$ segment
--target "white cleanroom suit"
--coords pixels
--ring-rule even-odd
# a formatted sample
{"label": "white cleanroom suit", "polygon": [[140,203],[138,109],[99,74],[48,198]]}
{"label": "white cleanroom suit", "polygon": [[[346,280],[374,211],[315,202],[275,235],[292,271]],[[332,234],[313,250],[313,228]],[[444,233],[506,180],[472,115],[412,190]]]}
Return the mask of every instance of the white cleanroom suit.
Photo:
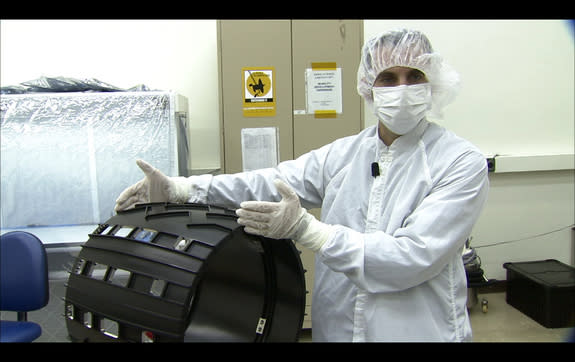
{"label": "white cleanroom suit", "polygon": [[[467,341],[471,339],[471,330],[466,308],[467,286],[461,251],[486,200],[488,189],[487,166],[484,156],[476,147],[436,124],[422,120],[414,130],[396,139],[389,148],[378,138],[377,127],[370,127],[356,135],[340,139],[296,159],[280,163],[277,167],[230,175],[205,175],[189,177],[195,190],[190,202],[217,204],[237,208],[242,200],[260,200],[279,201],[280,197],[272,183],[275,178],[281,178],[296,191],[304,208],[322,207],[321,222],[336,225],[336,231],[315,255],[315,275],[312,306],[313,341]],[[379,163],[380,176],[372,176],[372,162]]]}

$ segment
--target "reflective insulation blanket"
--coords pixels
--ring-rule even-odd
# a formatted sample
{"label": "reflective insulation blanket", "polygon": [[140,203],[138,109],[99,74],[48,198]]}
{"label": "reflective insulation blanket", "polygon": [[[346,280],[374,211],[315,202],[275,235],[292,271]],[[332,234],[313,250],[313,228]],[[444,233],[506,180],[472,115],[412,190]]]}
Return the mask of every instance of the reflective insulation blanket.
{"label": "reflective insulation blanket", "polygon": [[141,179],[143,175],[134,161],[139,158],[146,160],[169,176],[186,175],[188,162],[187,131],[187,99],[172,92],[154,91],[149,92],[61,93],[42,93],[11,95],[2,95],[0,99],[0,132],[1,218],[0,225],[1,229],[37,226],[54,226],[96,224],[104,221],[112,216],[115,200],[122,190]]}

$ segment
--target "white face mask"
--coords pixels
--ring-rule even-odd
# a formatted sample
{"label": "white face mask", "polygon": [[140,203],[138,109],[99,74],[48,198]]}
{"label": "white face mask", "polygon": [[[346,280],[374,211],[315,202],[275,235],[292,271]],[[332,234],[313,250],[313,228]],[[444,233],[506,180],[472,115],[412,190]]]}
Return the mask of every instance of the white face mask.
{"label": "white face mask", "polygon": [[429,83],[411,85],[403,85],[392,87],[373,87],[372,89],[374,104],[374,111],[379,120],[390,130],[396,134],[403,135],[414,129],[417,125],[424,117],[427,112],[431,107],[431,87]]}

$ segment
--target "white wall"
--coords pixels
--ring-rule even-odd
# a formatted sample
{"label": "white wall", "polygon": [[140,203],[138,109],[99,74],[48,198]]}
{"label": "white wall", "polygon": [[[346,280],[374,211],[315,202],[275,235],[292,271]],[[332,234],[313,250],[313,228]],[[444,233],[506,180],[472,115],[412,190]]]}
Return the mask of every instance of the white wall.
{"label": "white wall", "polygon": [[[461,74],[463,89],[455,102],[446,109],[445,119],[439,122],[475,144],[486,154],[541,154],[574,152],[574,74],[573,37],[565,21],[525,20],[428,20],[365,20],[365,37],[399,26],[416,28],[426,33],[434,46]],[[173,90],[187,97],[190,103],[192,168],[200,169],[219,167],[219,128],[216,20],[1,20],[1,50],[1,86],[13,85],[42,76],[66,76],[80,78],[94,78],[124,88],[143,83],[152,89]],[[488,203],[473,233],[473,243],[482,259],[488,278],[506,279],[501,263],[552,258],[575,265],[573,232],[565,226],[572,225],[575,219],[574,170],[490,174],[491,187]],[[366,125],[375,124],[375,118],[366,110]],[[492,246],[484,246],[513,240],[521,240]],[[529,238],[562,228],[547,235]]]}
{"label": "white wall", "polygon": [[490,190],[486,206],[472,233],[472,244],[481,258],[484,270],[488,278],[505,279],[505,270],[501,265],[506,262],[514,262],[553,259],[575,266],[575,231],[571,231],[575,218],[575,175],[573,169],[563,171],[530,172],[490,174]]}
{"label": "white wall", "polygon": [[93,78],[123,88],[144,84],[152,89],[172,90],[188,98],[191,124],[191,167],[197,169],[219,168],[219,122],[216,20],[1,20],[0,81],[2,86],[14,85],[43,76],[59,76],[79,78]]}

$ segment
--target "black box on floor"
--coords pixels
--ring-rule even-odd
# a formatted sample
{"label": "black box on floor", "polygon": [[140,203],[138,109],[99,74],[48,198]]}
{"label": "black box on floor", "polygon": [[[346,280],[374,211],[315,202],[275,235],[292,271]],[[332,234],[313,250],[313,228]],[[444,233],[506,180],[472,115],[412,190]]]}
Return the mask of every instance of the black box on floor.
{"label": "black box on floor", "polygon": [[519,310],[547,328],[558,328],[575,326],[575,268],[553,259],[513,263],[504,263],[503,267],[507,270],[506,302]]}

